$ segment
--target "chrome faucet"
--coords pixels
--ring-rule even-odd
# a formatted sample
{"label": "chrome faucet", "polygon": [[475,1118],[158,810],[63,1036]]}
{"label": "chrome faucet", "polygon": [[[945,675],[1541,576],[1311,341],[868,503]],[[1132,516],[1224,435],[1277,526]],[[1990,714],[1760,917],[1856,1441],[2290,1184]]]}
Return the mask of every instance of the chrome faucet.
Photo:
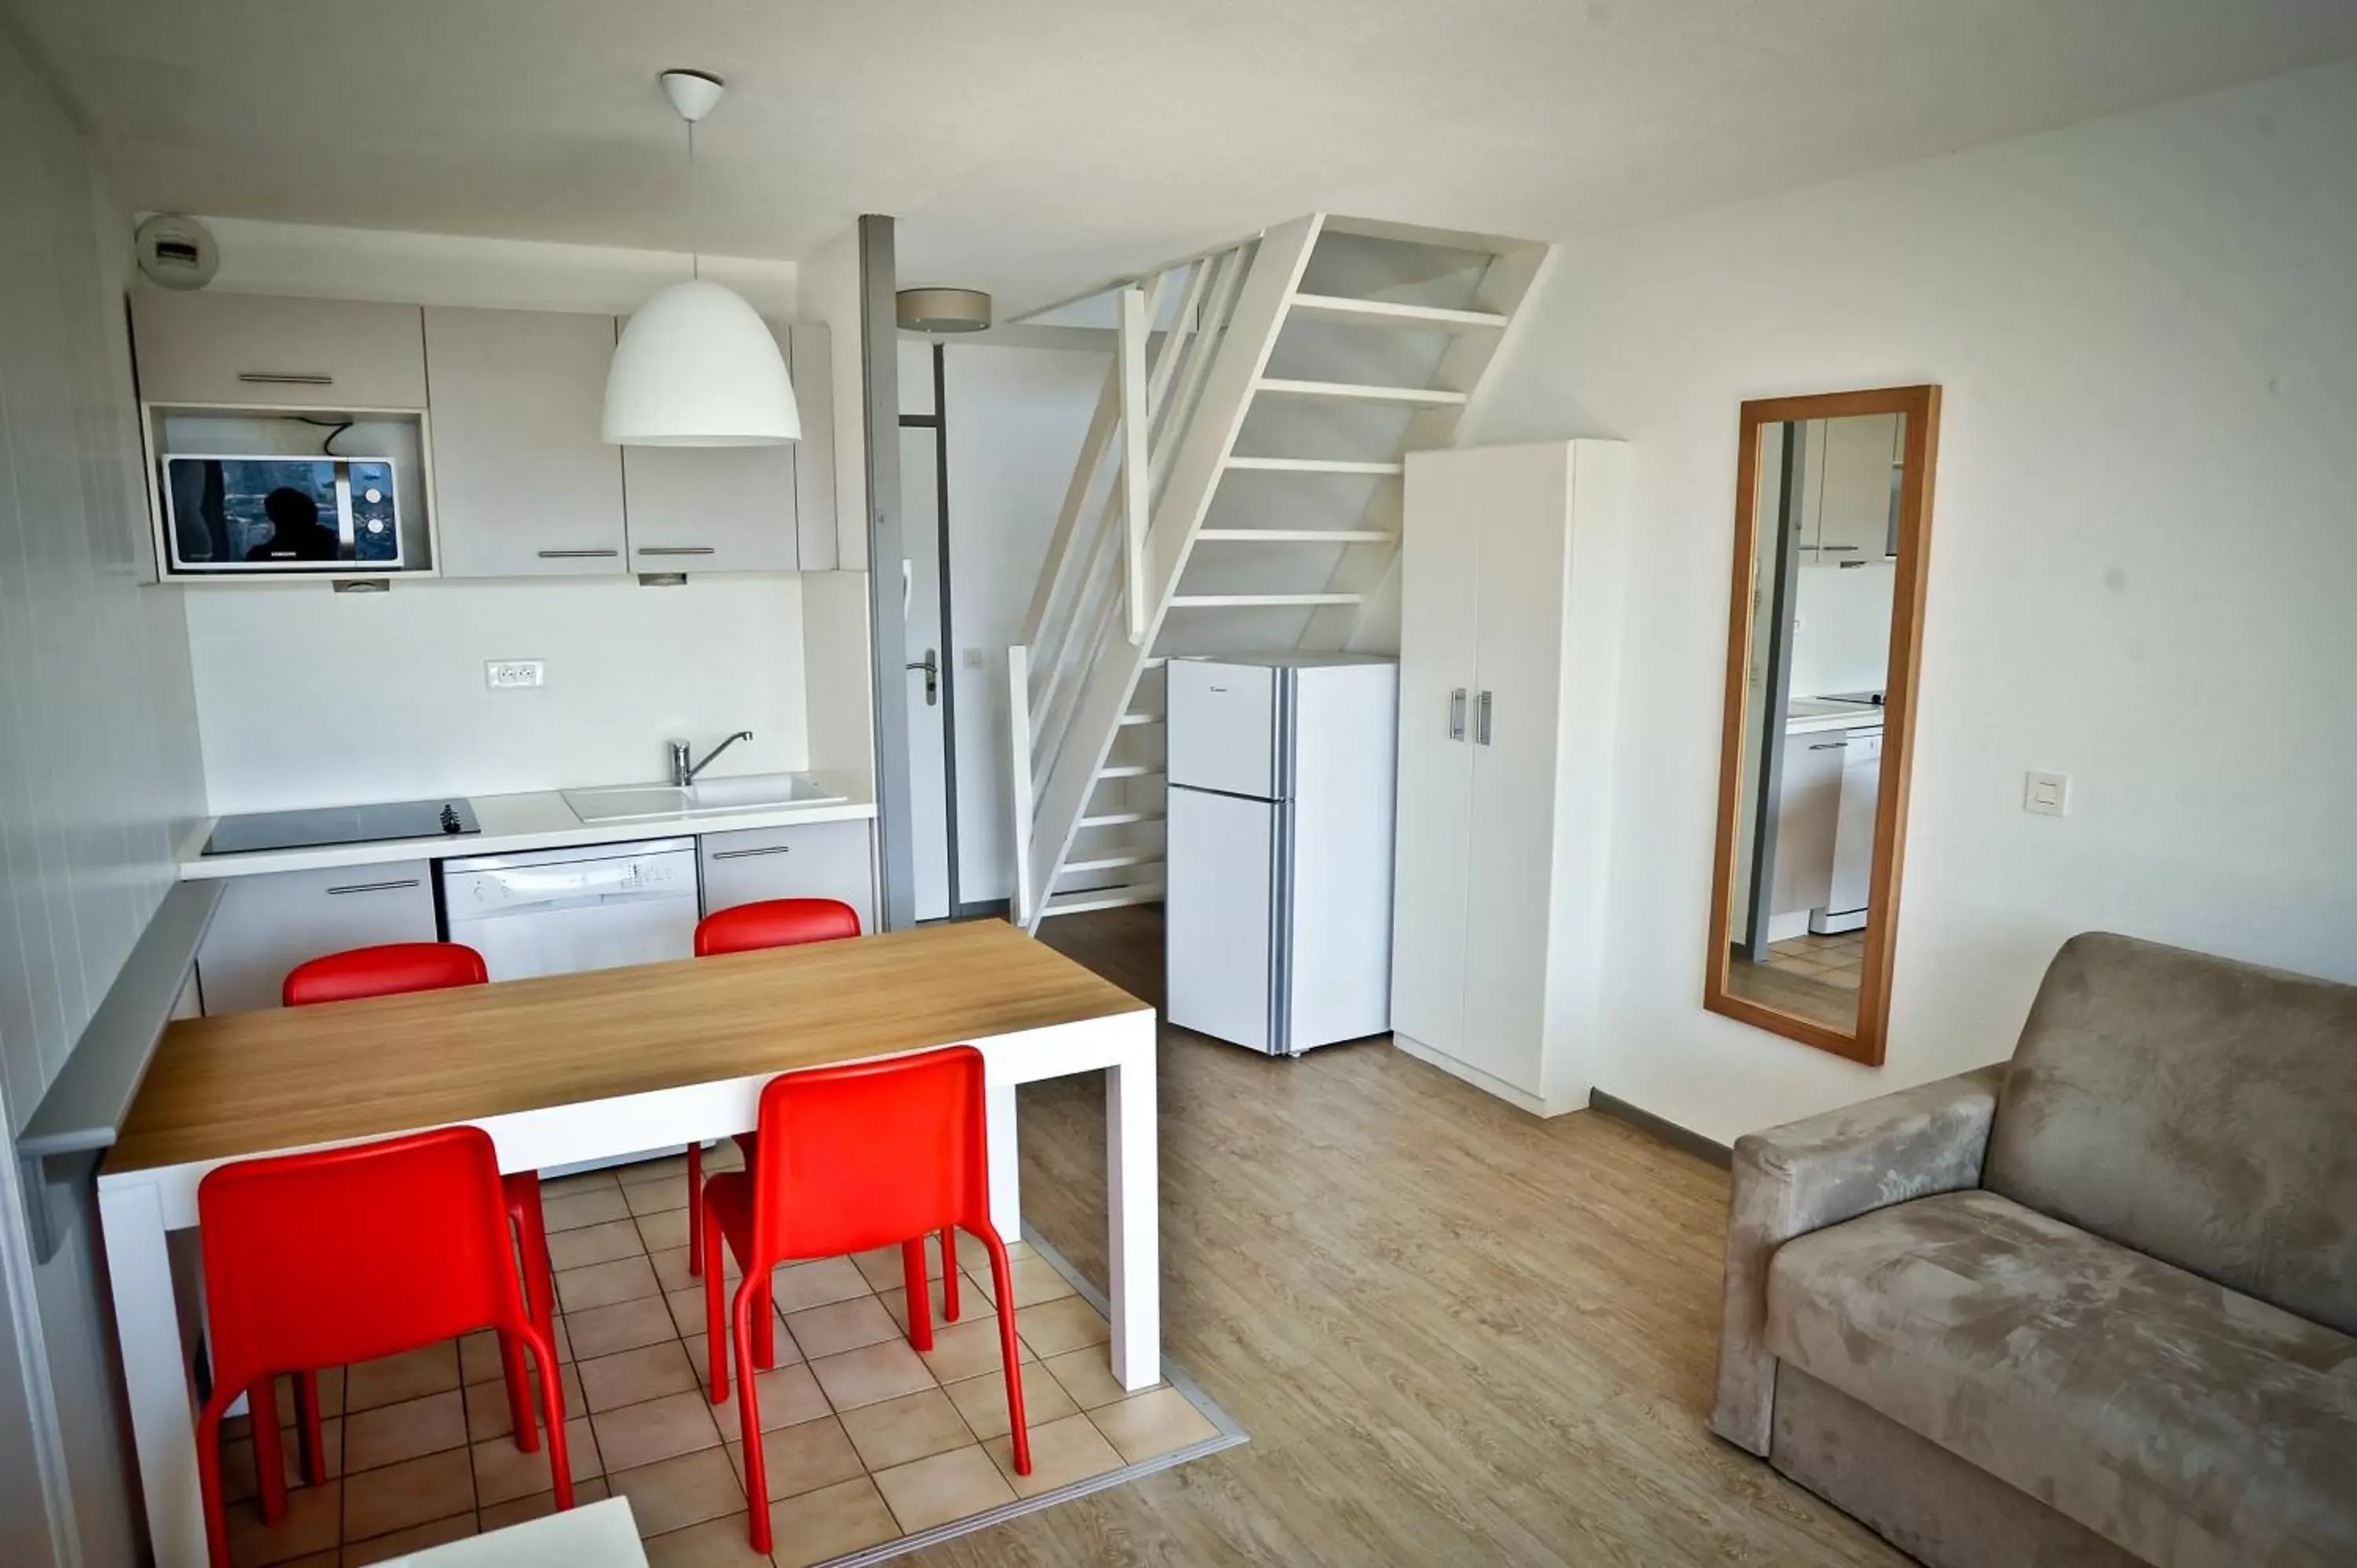
{"label": "chrome faucet", "polygon": [[696,777],[735,742],[755,738],[749,730],[742,730],[726,737],[700,761],[692,761],[693,753],[690,741],[676,739],[670,741],[673,785],[683,789],[692,786]]}

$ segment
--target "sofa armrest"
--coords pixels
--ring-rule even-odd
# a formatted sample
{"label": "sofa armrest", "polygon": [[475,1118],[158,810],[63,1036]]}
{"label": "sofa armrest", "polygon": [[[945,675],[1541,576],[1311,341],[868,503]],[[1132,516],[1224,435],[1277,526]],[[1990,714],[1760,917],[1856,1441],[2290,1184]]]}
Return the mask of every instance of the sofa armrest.
{"label": "sofa armrest", "polygon": [[1712,1431],[1757,1455],[1769,1453],[1776,1363],[1763,1340],[1769,1266],[1777,1249],[1787,1240],[1911,1198],[1977,1187],[2006,1063],[2000,1063],[1746,1136],[1734,1144],[1726,1262],[1724,1311]]}

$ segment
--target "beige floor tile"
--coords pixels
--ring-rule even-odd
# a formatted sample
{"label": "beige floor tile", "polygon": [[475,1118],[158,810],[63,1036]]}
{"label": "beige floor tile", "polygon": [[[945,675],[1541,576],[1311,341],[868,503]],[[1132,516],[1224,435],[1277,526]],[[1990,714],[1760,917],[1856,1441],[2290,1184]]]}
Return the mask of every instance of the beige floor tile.
{"label": "beige floor tile", "polygon": [[712,1174],[745,1168],[741,1146],[734,1137],[721,1139],[704,1150],[702,1166],[707,1177]]}
{"label": "beige floor tile", "polygon": [[[996,1315],[993,1312],[953,1324],[935,1326],[933,1349],[919,1353],[938,1380],[946,1382],[974,1377],[1003,1367],[1003,1350]],[[1018,1339],[1018,1356],[1022,1360],[1034,1359]]]}
{"label": "beige floor tile", "polygon": [[1075,1414],[1048,1423],[1028,1423],[1032,1472],[1027,1476],[1017,1474],[1010,1434],[986,1440],[984,1445],[1009,1487],[1019,1497],[1032,1497],[1120,1468],[1125,1460],[1084,1414]]}
{"label": "beige floor tile", "polygon": [[[687,1273],[687,1249],[682,1245],[649,1253],[650,1259],[662,1292],[667,1294],[693,1288],[702,1288],[703,1278]],[[733,1254],[725,1246],[721,1249],[724,1282],[731,1283],[742,1276]]]}
{"label": "beige floor tile", "polygon": [[[989,1315],[995,1304],[985,1281],[977,1281],[961,1271],[959,1277],[958,1321],[967,1321]],[[896,1284],[877,1292],[877,1296],[899,1326],[907,1327],[906,1291]],[[938,1324],[949,1321],[943,1281],[938,1277],[929,1282],[928,1288],[933,1321]]]}
{"label": "beige floor tile", "polygon": [[651,1252],[685,1247],[689,1244],[689,1217],[685,1208],[638,1216],[635,1225],[644,1251]]}
{"label": "beige floor tile", "polygon": [[[468,1437],[474,1441],[508,1436],[514,1429],[503,1381],[496,1380],[469,1386],[465,1391]],[[561,1369],[560,1391],[563,1409],[568,1417],[584,1413],[587,1406],[575,1366],[564,1365]],[[533,1394],[536,1423],[545,1426],[537,1414],[537,1376],[530,1380]]]}
{"label": "beige floor tile", "polygon": [[985,1450],[978,1444],[879,1472],[872,1477],[903,1530],[910,1533],[1012,1502],[1016,1497]]}
{"label": "beige floor tile", "polygon": [[675,1338],[679,1336],[665,1299],[650,1295],[571,1314],[565,1321],[576,1356],[583,1361]]}
{"label": "beige floor tile", "polygon": [[[253,1444],[249,1435],[223,1436],[221,1455],[222,1495],[225,1504],[242,1503],[258,1495]],[[342,1418],[322,1417],[321,1438],[325,1469],[321,1480],[332,1479],[342,1475]],[[281,1445],[284,1471],[289,1487],[305,1485],[300,1474],[299,1444],[289,1429]]]}
{"label": "beige floor tile", "polygon": [[[770,1368],[759,1369],[763,1373],[803,1363],[791,1336],[780,1324],[773,1336],[771,1343],[774,1353]],[[709,1368],[706,1359],[707,1337],[700,1332],[684,1337],[681,1342],[696,1371],[700,1386],[708,1386]],[[736,1375],[736,1364],[733,1359],[727,1363],[732,1380]]]}
{"label": "beige floor tile", "polygon": [[1166,1387],[1090,1411],[1089,1417],[1128,1463],[1137,1463],[1218,1435],[1216,1427],[1176,1390]]}
{"label": "beige floor tile", "polygon": [[642,1538],[683,1529],[710,1520],[741,1512],[746,1507],[744,1490],[726,1452],[716,1446],[638,1467],[612,1471],[608,1477],[613,1492],[628,1498]]}
{"label": "beige floor tile", "polygon": [[849,1258],[832,1258],[781,1265],[773,1274],[773,1301],[780,1312],[789,1314],[867,1294],[869,1282]]}
{"label": "beige floor tile", "polygon": [[[961,1230],[956,1235],[957,1248],[962,1266],[971,1274],[986,1278],[989,1272],[987,1250],[980,1240],[968,1232]],[[1028,1244],[1018,1238],[1002,1238],[1010,1260],[1028,1254],[1030,1251]]]}
{"label": "beige floor tile", "polygon": [[622,1189],[631,1213],[636,1216],[685,1208],[687,1200],[683,1169],[680,1175],[651,1180],[633,1180],[625,1184]]}
{"label": "beige floor tile", "polygon": [[560,1272],[639,1255],[650,1250],[642,1244],[637,1225],[630,1219],[624,1219],[552,1234],[548,1239],[551,1267]]}
{"label": "beige floor tile", "polygon": [[935,1385],[935,1380],[916,1353],[897,1337],[810,1362],[812,1370],[831,1404],[839,1411],[904,1395]]}
{"label": "beige floor tile", "polygon": [[[488,1504],[479,1509],[479,1521],[485,1532],[546,1516],[554,1510],[554,1495],[552,1488],[496,1504]],[[608,1484],[602,1477],[576,1477],[575,1483],[575,1505],[578,1507],[604,1498],[608,1493]]]}
{"label": "beige floor tile", "polygon": [[825,1305],[791,1313],[784,1319],[804,1359],[814,1359],[898,1337],[901,1330],[874,1295],[864,1294]]}
{"label": "beige floor tile", "polygon": [[346,1419],[344,1425],[345,1460],[350,1470],[365,1470],[465,1444],[468,1435],[464,1397],[457,1390],[361,1411]]}
{"label": "beige floor tile", "polygon": [[[470,1453],[479,1505],[490,1505],[554,1488],[554,1472],[546,1443],[529,1455],[519,1450],[507,1438],[496,1438],[473,1444]],[[600,1456],[589,1419],[578,1416],[566,1422],[567,1467],[576,1483],[602,1474]]]}
{"label": "beige floor tile", "polygon": [[[462,1380],[469,1386],[505,1376],[496,1330],[478,1330],[461,1337],[457,1342]],[[553,1347],[560,1362],[572,1360],[566,1320],[561,1314],[555,1319],[552,1332]],[[523,1349],[528,1369],[533,1357],[528,1347]]]}
{"label": "beige floor tile", "polygon": [[544,1178],[541,1187],[544,1206],[549,1201],[591,1191],[619,1189],[615,1171],[608,1169],[578,1173],[562,1177]]}
{"label": "beige floor tile", "polygon": [[1043,1257],[1034,1253],[1009,1260],[1017,1309],[1076,1294],[1075,1288],[1070,1281]]}
{"label": "beige floor tile", "polygon": [[1042,1366],[1083,1411],[1132,1397],[1132,1391],[1123,1387],[1112,1372],[1107,1347],[1090,1347],[1044,1359]]}
{"label": "beige floor tile", "polygon": [[560,1309],[566,1314],[662,1294],[655,1268],[646,1257],[630,1257],[557,1273],[554,1277]]}
{"label": "beige floor tile", "polygon": [[588,1411],[594,1413],[696,1389],[698,1374],[679,1340],[667,1338],[661,1342],[577,1363]]}
{"label": "beige floor tile", "polygon": [[345,1568],[361,1568],[473,1536],[480,1531],[478,1515],[471,1510],[344,1546],[341,1561]]}
{"label": "beige floor tile", "polygon": [[698,1282],[689,1288],[667,1292],[664,1297],[676,1331],[681,1337],[705,1334],[707,1327],[707,1308],[704,1284]]}
{"label": "beige floor tile", "polygon": [[975,1438],[947,1395],[939,1390],[928,1391],[847,1411],[839,1420],[868,1471],[880,1470],[971,1444]]}
{"label": "beige floor tile", "polygon": [[[806,1365],[795,1363],[757,1374],[757,1406],[761,1430],[768,1431],[828,1415],[832,1410]],[[741,1430],[741,1420],[737,1402],[737,1381],[732,1378],[728,1400],[711,1407],[716,1420],[729,1441],[737,1441]]]}
{"label": "beige floor tile", "polygon": [[[905,1281],[901,1250],[898,1245],[875,1249],[851,1255],[849,1260],[867,1282],[870,1288],[877,1292],[903,1287]],[[929,1279],[940,1279],[943,1271],[942,1250],[936,1238],[929,1240],[925,1248],[927,1275]]]}
{"label": "beige floor tile", "polygon": [[1084,1299],[1074,1294],[1028,1307],[1017,1307],[1017,1330],[1025,1344],[1043,1359],[1092,1345],[1110,1343],[1110,1326]]}
{"label": "beige floor tile", "polygon": [[345,1408],[346,1413],[414,1399],[460,1388],[459,1365],[454,1341],[444,1340],[401,1355],[353,1365],[347,1369]]}
{"label": "beige floor tile", "polygon": [[[860,1459],[839,1422],[830,1417],[764,1433],[762,1442],[766,1487],[772,1500],[797,1495],[865,1473]],[[743,1475],[742,1444],[729,1444],[731,1461]]]}
{"label": "beige floor tile", "polygon": [[902,1531],[871,1479],[863,1476],[770,1503],[775,1562],[782,1568],[802,1568],[892,1540]]}
{"label": "beige floor tile", "polygon": [[625,1187],[662,1180],[673,1181],[684,1189],[687,1166],[685,1154],[682,1153],[613,1168],[617,1178]]}
{"label": "beige floor tile", "polygon": [[597,1414],[592,1423],[608,1476],[718,1444],[722,1436],[702,1391],[679,1393]]}
{"label": "beige floor tile", "polygon": [[[344,1368],[321,1369],[317,1375],[322,1417],[342,1413],[345,1384]],[[295,1422],[294,1379],[290,1376],[281,1376],[273,1380],[280,1427],[291,1426]],[[234,1435],[247,1431],[245,1416],[228,1417],[221,1425],[224,1435]]]}
{"label": "beige floor tile", "polygon": [[[1004,1435],[1011,1429],[1002,1374],[995,1370],[988,1375],[947,1384],[945,1390],[969,1425],[980,1438]],[[1025,1363],[1020,1380],[1025,1398],[1027,1424],[1035,1426],[1078,1412],[1074,1400],[1051,1378],[1041,1374],[1039,1362]]]}
{"label": "beige floor tile", "polygon": [[628,1219],[630,1211],[618,1186],[609,1183],[560,1197],[549,1197],[544,1186],[544,1226],[553,1238],[558,1232]]}
{"label": "beige floor tile", "polygon": [[650,1568],[770,1568],[771,1557],[754,1552],[749,1542],[748,1515],[742,1511],[646,1539],[643,1545]]}
{"label": "beige floor tile", "polygon": [[287,1514],[275,1525],[264,1525],[258,1508],[248,1502],[224,1508],[226,1530],[234,1568],[256,1568],[287,1562],[339,1545],[342,1482],[333,1480],[320,1487],[302,1487],[289,1493]]}
{"label": "beige floor tile", "polygon": [[348,1541],[359,1541],[471,1510],[477,1506],[468,1451],[461,1447],[349,1476],[344,1479],[343,1534]]}

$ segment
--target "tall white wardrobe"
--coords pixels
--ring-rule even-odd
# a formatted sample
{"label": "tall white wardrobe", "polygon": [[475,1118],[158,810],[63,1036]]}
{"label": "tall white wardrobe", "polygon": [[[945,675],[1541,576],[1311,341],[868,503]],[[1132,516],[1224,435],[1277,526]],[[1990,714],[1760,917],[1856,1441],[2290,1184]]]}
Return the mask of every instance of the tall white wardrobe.
{"label": "tall white wardrobe", "polygon": [[1627,450],[1617,441],[1577,441],[1420,451],[1407,455],[1404,529],[1393,1023],[1399,1047],[1534,1113],[1552,1116],[1587,1104],[1603,971],[1613,729],[1620,638],[1620,557]]}

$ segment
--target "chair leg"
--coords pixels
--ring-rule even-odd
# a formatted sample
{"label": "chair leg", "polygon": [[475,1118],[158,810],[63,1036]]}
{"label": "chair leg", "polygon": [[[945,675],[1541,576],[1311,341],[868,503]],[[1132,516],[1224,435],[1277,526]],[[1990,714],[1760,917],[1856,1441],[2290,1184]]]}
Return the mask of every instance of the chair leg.
{"label": "chair leg", "polygon": [[327,1479],[323,1436],[318,1400],[317,1379],[315,1371],[306,1370],[296,1374],[296,1413],[298,1433],[301,1446],[299,1457],[303,1480],[309,1486],[318,1486]]}
{"label": "chair leg", "polygon": [[989,1251],[996,1311],[1000,1326],[1013,1454],[1017,1474],[1028,1476],[1032,1471],[1020,1377],[1019,1353],[1010,1267],[1004,1244],[993,1230],[986,1228],[975,1231]]}
{"label": "chair leg", "polygon": [[553,1337],[534,1326],[529,1341],[541,1380],[541,1406],[547,1423],[549,1458],[554,1484],[555,1509],[570,1510],[575,1501],[566,1438],[560,1369],[554,1359]]}
{"label": "chair leg", "polygon": [[[502,1186],[520,1254],[529,1320],[554,1340],[553,1276],[537,1172],[520,1172],[502,1178]],[[520,1452],[536,1452],[539,1445],[537,1424],[522,1348],[514,1335],[502,1331],[500,1337],[503,1374],[507,1382],[513,1438]]]}
{"label": "chair leg", "polygon": [[[715,1404],[725,1402],[728,1396],[729,1369],[728,1311],[724,1295],[723,1269],[716,1267],[705,1273],[704,1283],[706,1301],[709,1400]],[[691,1230],[716,1258],[724,1245],[717,1211],[706,1209],[701,1224]]]}
{"label": "chair leg", "polygon": [[287,1493],[284,1455],[275,1394],[275,1377],[264,1374],[248,1386],[248,1410],[261,1509],[265,1522],[275,1523],[286,1515]]}
{"label": "chair leg", "polygon": [[959,1268],[954,1242],[955,1232],[952,1227],[943,1227],[940,1234],[943,1265],[942,1286],[942,1311],[945,1321],[954,1323],[960,1318],[959,1290]]}
{"label": "chair leg", "polygon": [[230,1568],[226,1522],[222,1502],[220,1466],[220,1430],[223,1412],[236,1391],[232,1386],[219,1386],[199,1412],[195,1433],[201,1498],[210,1568]]}
{"label": "chair leg", "polygon": [[[766,1471],[752,1352],[753,1315],[756,1310],[770,1312],[749,1267],[747,1276],[736,1294],[727,1349],[737,1359],[746,1490],[748,1500],[748,1538],[754,1552],[767,1554],[772,1550],[770,1512],[766,1487]],[[720,1354],[717,1338],[711,1342],[716,1363]],[[767,1278],[767,1268],[759,1272]]]}
{"label": "chair leg", "polygon": [[909,1316],[909,1334],[911,1347],[920,1351],[931,1351],[934,1347],[926,1267],[924,1239],[920,1237],[905,1241],[902,1246],[905,1290]]}
{"label": "chair leg", "polygon": [[774,1275],[765,1271],[759,1281],[747,1280],[754,1288],[752,1306],[752,1346],[754,1364],[758,1370],[772,1369],[776,1364],[775,1337],[779,1322],[774,1311]]}
{"label": "chair leg", "polygon": [[689,1231],[687,1270],[690,1276],[701,1276],[704,1267],[705,1239],[702,1222],[704,1208],[704,1186],[701,1144],[692,1139],[686,1148],[687,1165]]}
{"label": "chair leg", "polygon": [[511,1412],[512,1438],[520,1452],[535,1452],[539,1444],[538,1429],[522,1345],[517,1335],[503,1329],[498,1331],[504,1380]]}

